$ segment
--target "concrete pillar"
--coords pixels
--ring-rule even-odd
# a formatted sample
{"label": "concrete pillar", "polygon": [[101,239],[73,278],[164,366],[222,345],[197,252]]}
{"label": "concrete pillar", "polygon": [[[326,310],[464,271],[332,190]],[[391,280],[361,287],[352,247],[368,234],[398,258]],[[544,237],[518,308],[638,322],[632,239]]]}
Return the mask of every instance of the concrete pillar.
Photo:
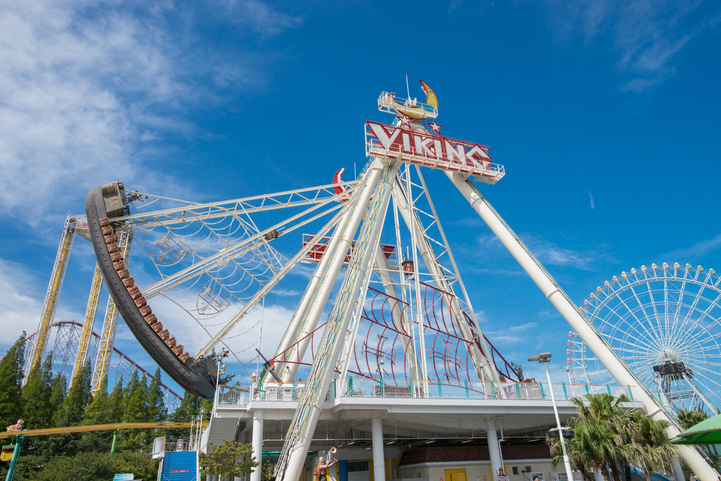
{"label": "concrete pillar", "polygon": [[384,451],[383,441],[382,420],[380,419],[371,419],[372,435],[372,447],[374,471],[374,481],[385,481],[385,474]]}
{"label": "concrete pillar", "polygon": [[[253,416],[252,443],[253,457],[255,461],[262,462],[263,427],[264,414],[262,410],[255,410]],[[250,481],[261,481],[262,466],[260,465],[251,472]]]}
{"label": "concrete pillar", "polygon": [[487,436],[489,452],[491,463],[491,469],[493,474],[492,481],[493,481],[498,477],[499,469],[503,467],[500,450],[500,446],[498,441],[495,423],[495,420],[489,419],[487,422],[488,429],[487,430]]}

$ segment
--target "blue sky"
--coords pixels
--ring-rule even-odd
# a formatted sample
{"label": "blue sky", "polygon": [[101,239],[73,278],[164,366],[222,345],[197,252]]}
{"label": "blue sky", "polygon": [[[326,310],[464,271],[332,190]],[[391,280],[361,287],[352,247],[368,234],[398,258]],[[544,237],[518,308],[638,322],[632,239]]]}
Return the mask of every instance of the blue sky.
{"label": "blue sky", "polygon": [[[4,351],[22,330],[35,331],[65,215],[82,213],[89,188],[118,179],[131,188],[196,201],[219,200],[329,183],[338,168],[364,165],[361,126],[366,119],[390,122],[389,115],[377,112],[376,99],[382,89],[403,93],[408,74],[413,96],[422,97],[416,78],[424,79],[439,95],[439,122],[445,135],[491,146],[489,154],[506,168],[506,176],[495,186],[480,185],[482,192],[578,304],[606,279],[643,264],[680,262],[721,269],[721,228],[718,223],[720,130],[721,8],[717,2],[612,1],[422,2],[264,2],[253,0],[194,2],[59,1],[25,0],[0,4],[0,210],[4,227],[0,235],[0,349]],[[486,334],[509,360],[524,361],[531,353],[553,351],[555,373],[561,372],[569,327],[442,175],[428,174],[434,197],[477,311],[482,312]],[[94,260],[88,243],[77,239],[56,320],[82,319]],[[150,362],[121,331],[117,346],[139,362]],[[278,324],[293,308],[291,298],[277,299],[273,307]]]}

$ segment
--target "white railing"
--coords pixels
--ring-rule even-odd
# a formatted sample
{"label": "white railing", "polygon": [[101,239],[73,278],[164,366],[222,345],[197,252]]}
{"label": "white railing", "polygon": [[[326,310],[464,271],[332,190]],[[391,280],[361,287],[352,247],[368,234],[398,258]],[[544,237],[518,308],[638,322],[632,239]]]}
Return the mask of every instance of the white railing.
{"label": "white railing", "polygon": [[[563,401],[591,394],[607,393],[615,397],[625,394],[632,401],[637,398],[635,394],[636,386],[624,386],[612,384],[597,385],[591,384],[542,383],[502,382],[471,382],[467,381],[451,382],[444,380],[430,380],[426,381],[409,379],[378,380],[359,377],[337,378],[332,382],[326,395],[325,401],[348,398],[382,398],[457,399],[525,401],[551,400],[550,388],[558,401]],[[246,405],[252,401],[277,401],[294,402],[298,400],[305,387],[305,383],[270,383],[256,382],[251,385],[221,386],[218,399],[220,404]]]}

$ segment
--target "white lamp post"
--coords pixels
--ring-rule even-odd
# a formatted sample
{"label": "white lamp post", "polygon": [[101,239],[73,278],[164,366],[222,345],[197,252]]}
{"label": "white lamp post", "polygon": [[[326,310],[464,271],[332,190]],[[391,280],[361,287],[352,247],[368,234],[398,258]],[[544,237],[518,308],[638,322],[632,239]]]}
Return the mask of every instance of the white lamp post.
{"label": "white lamp post", "polygon": [[529,362],[533,362],[537,361],[544,364],[547,376],[552,403],[557,424],[559,436],[562,448],[564,464],[567,473],[568,481],[574,481],[572,470],[566,449],[562,426],[561,425],[550,376],[548,365],[551,357],[551,353],[542,353],[539,355],[534,355],[528,359]]}

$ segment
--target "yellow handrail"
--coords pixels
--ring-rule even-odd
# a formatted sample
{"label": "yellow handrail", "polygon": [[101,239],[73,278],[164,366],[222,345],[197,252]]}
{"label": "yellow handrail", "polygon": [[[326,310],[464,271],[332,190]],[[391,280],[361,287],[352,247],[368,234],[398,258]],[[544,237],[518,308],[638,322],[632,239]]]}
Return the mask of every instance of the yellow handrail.
{"label": "yellow handrail", "polygon": [[[20,434],[27,436],[35,436],[50,435],[64,433],[85,432],[109,430],[120,429],[176,429],[191,428],[192,423],[188,422],[184,423],[159,423],[126,423],[87,425],[65,427],[29,430],[0,432],[0,439]],[[207,426],[207,423],[203,423],[203,427]]]}

